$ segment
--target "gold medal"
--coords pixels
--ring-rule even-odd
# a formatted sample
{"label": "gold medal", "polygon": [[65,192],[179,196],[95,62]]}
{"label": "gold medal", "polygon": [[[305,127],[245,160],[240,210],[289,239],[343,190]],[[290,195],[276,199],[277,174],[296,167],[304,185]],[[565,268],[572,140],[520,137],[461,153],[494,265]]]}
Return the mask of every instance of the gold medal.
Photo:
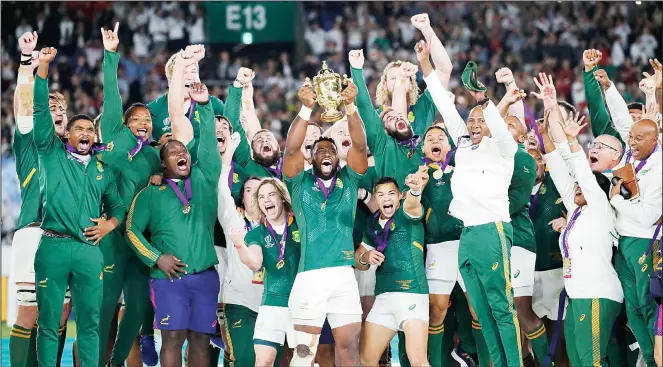
{"label": "gold medal", "polygon": [[407,157],[408,159],[412,157],[414,153],[414,150],[410,149],[407,155]]}
{"label": "gold medal", "polygon": [[182,211],[183,211],[184,214],[188,214],[190,212],[191,208],[191,206],[189,205],[185,205],[187,206],[184,206]]}
{"label": "gold medal", "polygon": [[326,206],[326,201],[324,201],[321,206],[321,210],[324,210]]}
{"label": "gold medal", "polygon": [[276,265],[277,269],[279,269],[283,268],[284,264],[285,264],[284,260],[279,260]]}
{"label": "gold medal", "polygon": [[640,265],[644,264],[645,260],[646,260],[646,256],[643,254],[639,259],[639,264],[642,264]]}
{"label": "gold medal", "polygon": [[129,162],[131,162],[133,158],[129,152],[128,154],[128,158]]}
{"label": "gold medal", "polygon": [[438,180],[442,178],[443,174],[444,173],[440,170],[436,170],[435,172],[434,170],[433,177],[437,180]]}

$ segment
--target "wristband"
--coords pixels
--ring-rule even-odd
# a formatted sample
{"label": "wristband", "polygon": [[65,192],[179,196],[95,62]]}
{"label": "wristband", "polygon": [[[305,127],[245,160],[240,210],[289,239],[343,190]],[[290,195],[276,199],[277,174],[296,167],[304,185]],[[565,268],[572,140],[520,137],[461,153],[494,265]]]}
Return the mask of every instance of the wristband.
{"label": "wristband", "polygon": [[344,105],[346,113],[346,115],[350,115],[354,114],[357,110],[355,104],[353,103],[349,103],[351,104],[346,104]]}
{"label": "wristband", "polygon": [[365,196],[362,200],[365,204],[371,199],[371,195],[370,192],[366,191],[366,195]]}
{"label": "wristband", "polygon": [[419,197],[421,195],[421,191],[413,190],[409,190],[408,192],[411,196],[415,197]]}
{"label": "wristband", "polygon": [[21,54],[21,59],[20,64],[26,66],[30,66],[32,63],[32,55],[30,54]]}
{"label": "wristband", "polygon": [[477,102],[477,106],[481,106],[489,101],[490,99],[491,98],[487,97],[486,98],[482,100]]}
{"label": "wristband", "polygon": [[298,115],[298,116],[304,120],[309,121],[311,117],[312,111],[313,110],[304,105],[302,105],[302,106]]}
{"label": "wristband", "polygon": [[208,100],[204,102],[195,102],[199,105],[203,106],[209,104],[209,100],[210,101],[208,97]]}
{"label": "wristband", "polygon": [[365,252],[363,252],[358,258],[358,263],[363,266],[367,266],[369,265],[368,262],[367,262],[363,260],[362,259],[365,254],[369,252],[367,251]]}

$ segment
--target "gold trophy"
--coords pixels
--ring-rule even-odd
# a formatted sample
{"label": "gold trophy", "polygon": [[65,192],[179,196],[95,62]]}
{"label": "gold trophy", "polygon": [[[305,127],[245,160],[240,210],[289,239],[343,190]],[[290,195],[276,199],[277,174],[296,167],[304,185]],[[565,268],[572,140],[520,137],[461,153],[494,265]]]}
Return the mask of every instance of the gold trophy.
{"label": "gold trophy", "polygon": [[[332,123],[341,119],[344,115],[337,109],[342,102],[341,92],[342,90],[342,80],[340,75],[327,67],[326,61],[323,61],[322,68],[313,79],[314,90],[317,95],[317,103],[324,108],[324,112],[321,115],[320,120],[325,123]],[[344,79],[347,78],[344,74]]]}

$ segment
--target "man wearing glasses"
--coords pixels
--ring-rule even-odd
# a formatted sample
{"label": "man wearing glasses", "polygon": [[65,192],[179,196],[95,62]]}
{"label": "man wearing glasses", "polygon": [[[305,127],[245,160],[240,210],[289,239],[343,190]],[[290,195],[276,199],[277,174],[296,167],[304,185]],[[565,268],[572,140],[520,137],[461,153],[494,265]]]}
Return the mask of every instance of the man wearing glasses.
{"label": "man wearing glasses", "polygon": [[616,137],[607,134],[596,137],[593,141],[588,144],[589,151],[588,154],[588,158],[590,165],[592,171],[602,173],[611,179],[612,175],[612,169],[619,164],[623,153],[623,149],[621,143]]}

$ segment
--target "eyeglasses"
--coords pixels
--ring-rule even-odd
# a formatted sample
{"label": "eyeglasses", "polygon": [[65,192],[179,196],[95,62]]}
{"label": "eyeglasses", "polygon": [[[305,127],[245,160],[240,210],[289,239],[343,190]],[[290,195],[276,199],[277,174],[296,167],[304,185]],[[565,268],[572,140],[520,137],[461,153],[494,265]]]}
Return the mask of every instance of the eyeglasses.
{"label": "eyeglasses", "polygon": [[606,148],[613,150],[616,152],[620,152],[616,149],[606,144],[599,142],[593,141],[588,143],[588,148],[591,149],[595,148],[599,150]]}

